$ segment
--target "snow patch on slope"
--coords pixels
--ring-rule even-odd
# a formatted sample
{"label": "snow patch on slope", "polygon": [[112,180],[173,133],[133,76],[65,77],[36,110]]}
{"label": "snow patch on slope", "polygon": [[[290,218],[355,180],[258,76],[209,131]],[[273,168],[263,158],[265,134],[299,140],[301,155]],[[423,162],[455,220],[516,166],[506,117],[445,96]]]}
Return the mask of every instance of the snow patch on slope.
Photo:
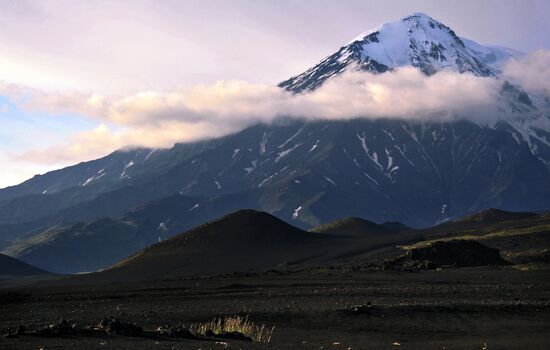
{"label": "snow patch on slope", "polygon": [[293,220],[297,219],[301,210],[302,210],[302,206],[300,206],[295,209],[294,210],[294,211],[292,215]]}

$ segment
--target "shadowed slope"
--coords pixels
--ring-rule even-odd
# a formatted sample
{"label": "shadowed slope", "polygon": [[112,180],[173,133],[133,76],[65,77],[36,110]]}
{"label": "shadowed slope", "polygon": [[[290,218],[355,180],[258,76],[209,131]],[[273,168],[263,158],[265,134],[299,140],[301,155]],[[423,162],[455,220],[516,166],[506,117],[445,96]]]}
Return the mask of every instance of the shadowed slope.
{"label": "shadowed slope", "polygon": [[86,224],[80,223],[59,227],[55,226],[37,235],[17,241],[5,249],[4,253],[31,264],[55,273],[66,274],[87,271],[93,271],[103,266],[108,266],[133,253],[145,245],[150,244],[155,241],[147,237],[143,237],[138,234],[136,225],[132,222],[107,218],[103,218]]}
{"label": "shadowed slope", "polygon": [[388,221],[381,224],[380,225],[380,226],[390,231],[399,232],[409,231],[414,229],[400,222],[396,221]]}
{"label": "shadowed slope", "polygon": [[0,276],[9,276],[18,277],[27,276],[46,275],[50,273],[30,265],[26,263],[11,257],[1,254],[0,255]]}
{"label": "shadowed slope", "polygon": [[351,217],[320,225],[310,230],[311,232],[320,233],[325,233],[357,237],[367,237],[373,235],[390,233],[392,231],[373,222],[359,218]]}

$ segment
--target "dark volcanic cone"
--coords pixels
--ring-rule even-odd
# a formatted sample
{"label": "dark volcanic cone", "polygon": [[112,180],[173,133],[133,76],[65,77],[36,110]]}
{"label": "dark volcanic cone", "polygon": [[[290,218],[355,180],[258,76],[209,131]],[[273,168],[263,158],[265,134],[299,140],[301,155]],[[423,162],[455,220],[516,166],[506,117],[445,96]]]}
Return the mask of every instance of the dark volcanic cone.
{"label": "dark volcanic cone", "polygon": [[205,224],[160,243],[154,245],[138,253],[97,275],[111,279],[134,280],[155,278],[177,278],[177,277],[248,271],[273,268],[282,265],[291,265],[296,261],[303,261],[322,255],[331,250],[340,238],[334,236],[309,233],[294,227],[266,213],[249,210],[241,210],[209,223]]}

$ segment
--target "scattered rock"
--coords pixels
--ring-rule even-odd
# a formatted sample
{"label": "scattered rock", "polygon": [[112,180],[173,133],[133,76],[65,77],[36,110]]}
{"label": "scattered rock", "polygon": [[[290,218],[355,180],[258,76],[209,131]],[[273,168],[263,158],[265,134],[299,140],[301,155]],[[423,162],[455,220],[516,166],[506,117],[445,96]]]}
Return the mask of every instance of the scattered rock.
{"label": "scattered rock", "polygon": [[21,325],[14,330],[10,329],[7,330],[9,331],[2,336],[5,338],[16,338],[21,335],[24,335],[26,331],[26,330],[25,326]]}
{"label": "scattered rock", "polygon": [[248,341],[252,342],[253,340],[249,337],[238,331],[228,332],[215,333],[210,330],[208,330],[205,335],[208,336],[226,339],[236,340],[243,341]]}
{"label": "scattered rock", "polygon": [[71,323],[65,319],[61,319],[59,322],[53,323],[48,326],[37,331],[36,332],[37,335],[46,336],[62,336],[69,335],[75,333],[76,329],[76,324],[71,325]]}
{"label": "scattered rock", "polygon": [[353,315],[360,315],[377,316],[381,316],[381,309],[379,308],[374,306],[371,302],[367,302],[367,304],[363,305],[356,305],[351,307],[344,310],[344,312]]}
{"label": "scattered rock", "polygon": [[156,332],[161,336],[175,338],[183,338],[192,339],[196,338],[192,332],[187,328],[183,326],[179,326],[173,327],[169,325],[162,325],[157,328]]}

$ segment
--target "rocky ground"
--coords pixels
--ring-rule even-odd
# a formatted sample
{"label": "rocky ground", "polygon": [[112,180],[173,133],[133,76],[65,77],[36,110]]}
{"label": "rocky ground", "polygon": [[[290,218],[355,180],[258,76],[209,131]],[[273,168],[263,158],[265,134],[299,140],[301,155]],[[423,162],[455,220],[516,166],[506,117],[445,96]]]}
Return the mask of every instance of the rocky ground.
{"label": "rocky ground", "polygon": [[[129,284],[114,284],[95,286],[44,286],[22,289],[0,290],[0,331],[8,336],[0,339],[0,349],[306,349],[547,349],[550,324],[550,270],[523,271],[510,267],[484,267],[438,270],[419,272],[375,271],[322,268],[290,273],[272,272],[268,273]],[[267,344],[209,336],[196,339],[169,336],[156,331],[160,325],[188,325],[230,315],[249,315],[250,321],[275,327],[271,342]],[[111,323],[114,317],[120,323]]]}

